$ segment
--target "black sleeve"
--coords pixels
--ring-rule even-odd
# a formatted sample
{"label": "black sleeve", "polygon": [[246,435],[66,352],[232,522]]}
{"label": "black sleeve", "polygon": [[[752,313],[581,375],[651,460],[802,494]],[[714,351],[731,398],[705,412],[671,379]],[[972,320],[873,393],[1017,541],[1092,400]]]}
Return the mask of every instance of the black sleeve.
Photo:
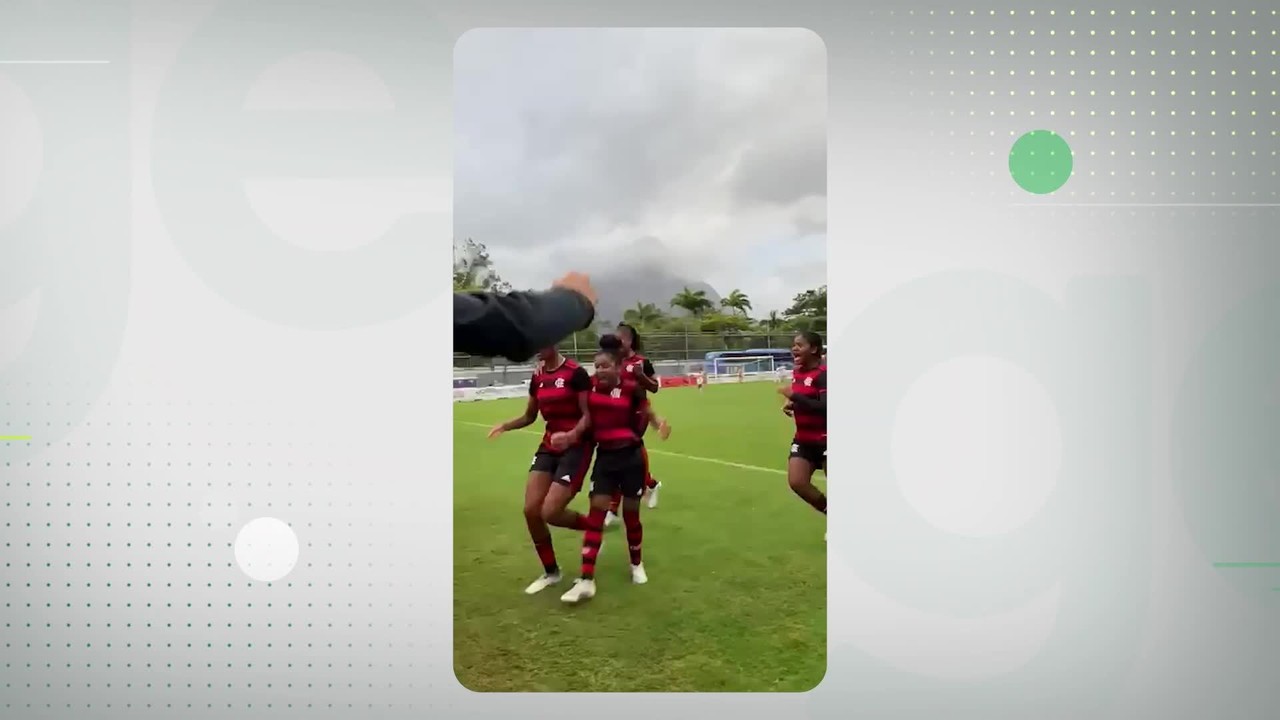
{"label": "black sleeve", "polygon": [[654,377],[656,373],[655,369],[653,365],[650,360],[646,358],[643,362],[642,370],[645,375],[649,377]]}
{"label": "black sleeve", "polygon": [[798,395],[793,395],[792,400],[793,405],[815,412],[825,413],[827,405],[826,382],[826,372],[824,371],[815,378],[814,386],[820,391],[816,398]]}
{"label": "black sleeve", "polygon": [[454,352],[486,357],[504,357],[514,362],[524,362],[539,350],[554,345],[573,333],[589,327],[594,319],[594,307],[583,295],[567,289],[553,289],[545,292],[514,292],[506,295],[490,293],[454,293]]}
{"label": "black sleeve", "polygon": [[582,367],[578,367],[574,372],[570,380],[570,388],[575,391],[580,392],[584,392],[591,389],[591,379],[586,369]]}
{"label": "black sleeve", "polygon": [[535,374],[529,381],[529,391],[528,393],[530,397],[536,397],[537,393],[537,378]]}
{"label": "black sleeve", "polygon": [[644,389],[638,387],[633,391],[632,398],[632,409],[637,412],[643,409],[645,405],[647,394]]}

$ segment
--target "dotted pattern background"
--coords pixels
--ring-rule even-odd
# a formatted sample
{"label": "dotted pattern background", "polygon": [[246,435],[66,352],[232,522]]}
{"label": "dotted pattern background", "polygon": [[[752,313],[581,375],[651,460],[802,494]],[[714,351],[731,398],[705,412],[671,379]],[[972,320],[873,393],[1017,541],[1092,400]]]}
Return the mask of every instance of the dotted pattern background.
{"label": "dotted pattern background", "polygon": [[965,9],[884,9],[889,26],[874,30],[893,38],[885,70],[912,101],[908,115],[950,146],[945,157],[932,156],[955,182],[979,180],[971,194],[1023,201],[1017,187],[1003,181],[999,160],[1018,136],[1031,129],[1051,129],[1067,138],[1076,155],[1076,176],[1061,192],[1065,199],[1082,202],[1241,203],[1280,203],[1280,9],[1169,9],[1040,7]]}
{"label": "dotted pattern background", "polygon": [[[508,717],[573,711],[564,698],[465,696],[450,675],[447,506],[448,440],[442,429],[449,395],[424,369],[447,363],[429,334],[443,335],[444,299],[394,329],[362,328],[318,338],[229,308],[193,278],[146,212],[134,231],[129,326],[109,393],[62,385],[86,346],[68,333],[63,367],[25,361],[0,369],[2,421],[34,436],[33,442],[0,444],[2,575],[0,717]],[[870,245],[838,212],[878,196],[969,201],[1008,245],[974,252],[976,234],[937,242],[974,267],[1021,250],[1054,265],[1128,267],[1175,278],[1163,290],[1186,301],[1162,311],[1174,366],[1230,292],[1274,280],[1274,211],[1265,209],[1145,210],[1132,222],[1112,224],[1117,209],[1086,210],[1097,222],[1054,210],[1008,214],[1016,202],[1273,202],[1276,195],[1277,17],[1271,8],[1075,8],[885,3],[873,8],[799,1],[773,9],[688,4],[554,10],[516,1],[444,10],[386,2],[382,37],[408,38],[423,53],[425,105],[443,106],[448,94],[447,54],[457,34],[473,24],[660,24],[809,25],[825,35],[831,53],[832,231],[853,239],[831,244],[832,267],[846,265],[841,254]],[[1237,669],[1274,668],[1275,624],[1229,625],[1251,606],[1177,586],[1176,603],[1149,634],[1171,639],[1113,676],[1117,685],[1138,677],[1126,696],[1109,687],[1051,686],[1064,717],[1134,716],[1123,711],[1158,706],[1208,717],[1225,705],[1266,718],[1276,687]],[[933,717],[987,701],[986,719],[1019,708],[1041,717],[1042,698],[1018,695],[1024,683],[958,689],[883,669],[845,638],[833,641],[829,682],[810,698],[645,698],[608,706],[613,717],[803,714],[846,718],[850,706],[894,716]],[[1075,177],[1055,196],[1031,199],[1008,179],[1006,155],[1015,137],[1037,127],[1063,133],[1076,153]],[[262,514],[291,523],[302,544],[299,566],[280,583],[252,583],[233,566],[235,528]],[[187,30],[204,9],[166,16],[158,4],[138,10],[133,52],[166,70]],[[1192,682],[1188,664],[1145,670],[1169,658],[1214,659],[1222,672],[1210,688]],[[875,264],[853,263],[850,285],[874,284]],[[1163,242],[1160,269],[1132,238]],[[1229,238],[1238,263],[1204,242]],[[846,587],[833,571],[832,607],[841,605]],[[447,159],[432,158],[423,170],[448,176]],[[270,28],[283,35],[309,22],[302,9],[295,24]],[[832,533],[833,564],[839,559],[845,531]],[[1020,230],[1044,244],[1019,249]],[[145,123],[152,108],[142,101],[133,122]],[[181,312],[168,317],[154,308],[168,302]],[[837,313],[850,301],[835,294]],[[169,385],[137,380],[170,377]]]}
{"label": "dotted pattern background", "polygon": [[[51,710],[277,711],[338,710],[356,713],[412,709],[417,636],[430,622],[415,617],[414,569],[400,548],[420,541],[419,530],[381,500],[361,495],[338,442],[324,440],[324,428],[300,422],[290,410],[184,401],[170,390],[163,401],[105,401],[57,443],[38,438],[57,421],[32,429],[33,441],[0,445],[3,468],[3,684],[0,695],[6,717]],[[285,520],[300,538],[300,562],[287,577],[274,583],[253,582],[237,567],[232,550],[237,531],[250,520],[264,515]],[[266,419],[274,415],[294,418],[285,424]],[[134,387],[127,397],[152,394]]]}

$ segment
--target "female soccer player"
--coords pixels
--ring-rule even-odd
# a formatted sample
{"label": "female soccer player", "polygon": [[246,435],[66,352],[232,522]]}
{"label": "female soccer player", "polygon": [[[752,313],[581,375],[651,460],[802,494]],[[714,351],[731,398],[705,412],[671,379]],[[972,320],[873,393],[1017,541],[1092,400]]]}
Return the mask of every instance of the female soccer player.
{"label": "female soccer player", "polygon": [[[667,423],[652,416],[652,409],[645,403],[646,393],[640,384],[625,385],[621,371],[622,355],[621,343],[616,336],[607,335],[601,338],[601,350],[594,360],[595,370],[592,389],[587,393],[593,440],[596,445],[596,457],[591,479],[590,507],[583,539],[582,575],[561,598],[564,603],[577,603],[595,596],[595,566],[602,539],[604,521],[611,498],[617,489],[623,493],[622,513],[630,554],[632,583],[647,583],[641,553],[643,530],[640,519],[640,499],[644,490],[644,467],[640,438],[636,428],[636,414],[642,413],[658,427],[659,435],[665,440],[671,431]],[[554,448],[573,441],[572,433],[559,433],[550,438]]]}
{"label": "female soccer player", "polygon": [[827,498],[812,482],[812,477],[817,470],[827,473],[826,388],[826,366],[822,363],[823,343],[820,334],[805,331],[794,337],[792,349],[794,364],[791,386],[780,387],[777,391],[789,401],[783,411],[794,418],[796,431],[790,450],[788,466],[788,484],[795,493],[824,515],[827,509]]}
{"label": "female soccer player", "polygon": [[[545,422],[545,430],[530,467],[525,493],[524,514],[531,538],[544,570],[543,574],[525,589],[531,595],[559,582],[562,577],[556,558],[548,525],[577,530],[586,530],[584,516],[566,508],[581,487],[592,459],[592,447],[586,434],[590,423],[587,400],[592,381],[584,367],[560,354],[554,346],[540,351],[538,364],[529,385],[529,400],[523,415],[494,427],[489,434],[489,439],[534,424],[540,412]],[[557,434],[565,435],[568,440],[562,447],[552,447],[551,438]]]}
{"label": "female soccer player", "polygon": [[[647,410],[649,403],[647,395],[657,393],[660,388],[654,367],[648,359],[639,354],[642,349],[642,340],[637,330],[629,324],[622,323],[618,325],[617,339],[622,343],[621,357],[622,382],[626,385],[637,385],[646,392],[645,406]],[[658,501],[658,494],[661,484],[651,474],[648,454],[643,442],[643,437],[649,426],[650,413],[643,412],[637,413],[636,422],[645,474],[645,491],[649,508],[656,508]],[[612,498],[605,522],[606,527],[616,524],[618,517],[618,509],[622,498],[620,489]]]}

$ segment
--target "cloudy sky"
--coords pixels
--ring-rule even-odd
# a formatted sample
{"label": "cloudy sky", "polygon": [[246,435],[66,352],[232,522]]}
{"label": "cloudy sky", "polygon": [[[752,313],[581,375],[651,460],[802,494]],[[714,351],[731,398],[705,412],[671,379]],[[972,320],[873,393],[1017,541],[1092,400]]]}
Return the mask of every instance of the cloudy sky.
{"label": "cloudy sky", "polygon": [[786,307],[795,293],[826,282],[826,58],[821,39],[805,30],[628,29],[606,30],[509,29],[471,31],[460,40],[455,51],[455,233],[487,244],[498,272],[518,287],[541,287],[572,267],[600,273],[633,259],[660,263],[689,280],[705,280],[723,296],[738,287],[751,296],[757,315]]}

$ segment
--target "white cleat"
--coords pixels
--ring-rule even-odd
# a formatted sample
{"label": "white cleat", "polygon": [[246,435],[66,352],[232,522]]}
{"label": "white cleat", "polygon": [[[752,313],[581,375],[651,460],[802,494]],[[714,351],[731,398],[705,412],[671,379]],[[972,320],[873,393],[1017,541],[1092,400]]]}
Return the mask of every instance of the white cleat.
{"label": "white cleat", "polygon": [[647,583],[648,579],[642,563],[640,564],[631,566],[631,576],[633,584],[643,584]]}
{"label": "white cleat", "polygon": [[570,589],[561,596],[561,601],[570,604],[575,604],[594,597],[596,592],[596,588],[594,580],[582,579],[577,579]]}
{"label": "white cleat", "polygon": [[558,573],[553,575],[544,574],[528,586],[525,590],[525,594],[530,595],[536,594],[560,582],[563,577]]}
{"label": "white cleat", "polygon": [[610,527],[616,525],[619,521],[618,515],[610,511],[606,516],[604,523],[604,527]]}
{"label": "white cleat", "polygon": [[651,509],[656,508],[658,504],[658,499],[659,491],[662,486],[661,482],[657,482],[655,486],[648,491],[647,507]]}

